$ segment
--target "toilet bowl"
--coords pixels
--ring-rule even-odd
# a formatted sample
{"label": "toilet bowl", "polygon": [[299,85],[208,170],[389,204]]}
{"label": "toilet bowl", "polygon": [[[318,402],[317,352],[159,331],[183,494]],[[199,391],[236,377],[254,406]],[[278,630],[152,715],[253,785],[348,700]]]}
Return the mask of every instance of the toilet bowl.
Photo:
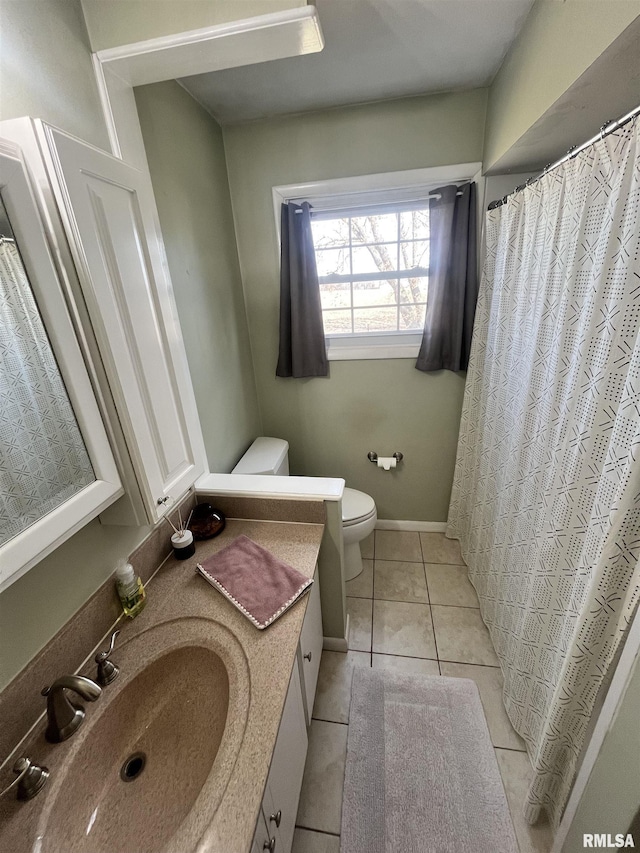
{"label": "toilet bowl", "polygon": [[368,536],[374,530],[377,519],[377,513],[374,500],[368,494],[349,488],[345,488],[342,501],[342,509],[345,581],[351,580],[360,574],[363,568],[360,546],[360,542]]}
{"label": "toilet bowl", "polygon": [[[345,488],[342,501],[342,511],[345,581],[351,580],[361,573],[363,568],[359,543],[374,530],[377,519],[375,502],[369,495],[357,490]],[[238,474],[261,474],[285,476],[289,475],[288,450],[288,442],[282,439],[267,437],[259,437],[253,443],[239,461],[231,473]]]}

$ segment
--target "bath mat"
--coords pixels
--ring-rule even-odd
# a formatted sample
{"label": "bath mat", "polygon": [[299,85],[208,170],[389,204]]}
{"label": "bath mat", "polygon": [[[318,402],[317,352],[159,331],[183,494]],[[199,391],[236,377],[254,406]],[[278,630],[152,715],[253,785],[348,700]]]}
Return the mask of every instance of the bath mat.
{"label": "bath mat", "polygon": [[262,630],[271,624],[292,606],[314,582],[292,567],[277,558],[267,550],[242,534],[223,549],[197,565],[197,572],[220,592],[258,628]]}
{"label": "bath mat", "polygon": [[518,848],[497,763],[477,688],[472,680],[398,673],[386,670],[354,668],[342,813],[340,853],[517,853]]}

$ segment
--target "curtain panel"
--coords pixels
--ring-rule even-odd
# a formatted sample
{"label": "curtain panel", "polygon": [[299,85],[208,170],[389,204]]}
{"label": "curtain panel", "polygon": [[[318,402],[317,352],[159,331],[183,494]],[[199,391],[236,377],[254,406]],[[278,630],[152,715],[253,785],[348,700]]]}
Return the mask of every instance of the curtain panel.
{"label": "curtain panel", "polygon": [[310,205],[306,202],[301,205],[290,203],[283,204],[281,210],[281,248],[279,353],[276,375],[280,377],[304,378],[329,375],[314,245],[311,228]]}
{"label": "curtain panel", "polygon": [[426,372],[440,370],[465,371],[468,365],[478,290],[477,257],[477,214],[476,187],[474,183],[468,183],[460,186],[450,185],[434,190],[429,205],[430,241],[429,282],[425,326],[416,368]]}
{"label": "curtain panel", "polygon": [[637,119],[576,156],[487,214],[487,250],[466,387],[447,535],[459,538],[504,675],[504,701],[510,720],[526,742],[535,773],[524,812],[531,823],[544,807],[557,825],[566,802],[598,695],[638,603],[640,592],[640,193],[639,125]]}

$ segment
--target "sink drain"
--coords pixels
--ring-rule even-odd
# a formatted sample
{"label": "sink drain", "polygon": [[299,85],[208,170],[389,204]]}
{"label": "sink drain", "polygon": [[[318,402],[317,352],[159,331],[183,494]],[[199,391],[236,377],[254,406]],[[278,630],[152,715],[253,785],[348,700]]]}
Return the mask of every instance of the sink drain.
{"label": "sink drain", "polygon": [[143,771],[146,764],[146,754],[139,752],[131,755],[123,764],[120,773],[121,779],[125,782],[131,782],[138,778]]}

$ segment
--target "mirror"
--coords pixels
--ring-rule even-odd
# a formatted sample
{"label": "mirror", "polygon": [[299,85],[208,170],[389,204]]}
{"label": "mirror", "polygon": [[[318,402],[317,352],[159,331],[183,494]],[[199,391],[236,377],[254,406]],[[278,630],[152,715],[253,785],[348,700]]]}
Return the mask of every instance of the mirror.
{"label": "mirror", "polygon": [[0,196],[0,546],[96,480],[95,475],[15,239],[3,201]]}
{"label": "mirror", "polygon": [[124,493],[59,277],[53,262],[19,147],[0,139],[0,592]]}

